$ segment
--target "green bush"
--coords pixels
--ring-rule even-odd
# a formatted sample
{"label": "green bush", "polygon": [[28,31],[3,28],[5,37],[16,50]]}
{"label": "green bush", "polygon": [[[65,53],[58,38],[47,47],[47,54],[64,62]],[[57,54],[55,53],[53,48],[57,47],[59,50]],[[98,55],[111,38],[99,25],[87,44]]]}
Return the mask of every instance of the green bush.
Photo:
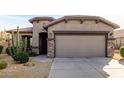
{"label": "green bush", "polygon": [[121,47],[120,48],[120,53],[121,57],[123,57],[124,59],[124,46],[123,46]]}
{"label": "green bush", "polygon": [[12,47],[8,47],[6,48],[6,52],[8,55],[12,55],[11,56],[16,54],[17,50],[16,52],[16,47],[10,46]]}
{"label": "green bush", "polygon": [[17,59],[17,55],[18,54],[14,55],[11,57],[15,60],[13,61],[19,61],[18,57]]}
{"label": "green bush", "polygon": [[7,67],[7,65],[6,61],[2,60],[0,60],[0,69],[3,69]]}
{"label": "green bush", "polygon": [[20,63],[24,63],[28,62],[29,58],[29,54],[25,52],[20,52],[16,54],[16,58],[19,62]]}
{"label": "green bush", "polygon": [[1,54],[4,47],[1,45],[0,46],[0,54]]}

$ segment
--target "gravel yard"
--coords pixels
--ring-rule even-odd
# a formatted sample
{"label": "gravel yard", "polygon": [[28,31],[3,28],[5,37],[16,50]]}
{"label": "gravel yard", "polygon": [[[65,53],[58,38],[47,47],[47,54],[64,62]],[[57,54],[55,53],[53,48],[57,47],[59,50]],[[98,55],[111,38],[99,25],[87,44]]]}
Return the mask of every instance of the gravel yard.
{"label": "gravel yard", "polygon": [[0,57],[0,59],[6,60],[7,64],[8,62],[8,67],[6,69],[0,70],[0,78],[47,78],[49,74],[50,69],[52,64],[52,59],[50,59],[46,58],[45,61],[45,62],[43,61],[42,63],[42,60],[38,60],[40,61],[36,60],[36,59],[35,57],[31,57],[29,61],[31,63],[35,65],[33,66],[24,66],[24,64],[15,64],[12,58],[9,56],[5,54],[1,54]]}
{"label": "gravel yard", "polygon": [[[54,59],[50,59],[44,56],[30,57],[29,63],[32,64],[34,64],[34,66],[24,66],[24,64],[18,64],[14,63],[13,59],[9,56],[6,54],[1,54],[0,56],[0,60],[1,59],[5,60],[8,64],[7,68],[2,70],[0,70],[0,78],[48,78],[51,67],[53,60]],[[118,60],[118,61],[122,59],[122,57],[120,55],[118,50],[116,50],[114,55],[113,58],[113,59]]]}

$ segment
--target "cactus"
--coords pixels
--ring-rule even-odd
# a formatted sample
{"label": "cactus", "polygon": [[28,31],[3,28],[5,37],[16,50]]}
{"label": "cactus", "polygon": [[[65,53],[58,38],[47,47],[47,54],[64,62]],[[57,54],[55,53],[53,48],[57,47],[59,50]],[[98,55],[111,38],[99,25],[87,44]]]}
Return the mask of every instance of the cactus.
{"label": "cactus", "polygon": [[11,44],[10,42],[11,38],[10,40],[10,34],[7,34],[8,46],[9,48]]}
{"label": "cactus", "polygon": [[14,46],[14,32],[12,32],[12,46]]}
{"label": "cactus", "polygon": [[17,26],[17,38],[16,47],[19,47],[19,39],[20,41],[19,34],[19,26]]}
{"label": "cactus", "polygon": [[19,26],[17,26],[17,31],[16,44],[16,50],[18,53],[19,49]]}
{"label": "cactus", "polygon": [[8,47],[10,54],[15,61],[19,61],[18,60],[17,54],[21,52],[22,52],[23,46],[24,46],[22,41],[20,41],[19,27],[18,25],[17,28],[17,34],[16,41],[16,45],[14,45],[14,32],[12,32],[12,47],[10,46],[10,42],[9,45],[9,49]]}
{"label": "cactus", "polygon": [[[14,56],[16,54],[16,51],[14,43],[14,32],[12,32],[12,48],[9,49],[11,49],[11,53],[9,53],[13,55],[10,56]],[[14,55],[12,54],[14,53]],[[13,53],[12,52],[13,50]]]}
{"label": "cactus", "polygon": [[17,38],[16,47],[14,44],[14,32],[12,32],[12,47],[9,46],[9,50],[10,54],[14,59],[15,57],[15,56],[19,50],[19,27],[17,27]]}

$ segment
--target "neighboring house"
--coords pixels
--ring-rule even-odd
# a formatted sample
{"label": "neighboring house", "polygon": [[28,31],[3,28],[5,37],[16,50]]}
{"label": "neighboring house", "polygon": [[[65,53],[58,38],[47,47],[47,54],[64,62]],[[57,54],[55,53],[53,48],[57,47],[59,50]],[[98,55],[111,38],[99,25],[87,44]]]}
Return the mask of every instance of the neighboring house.
{"label": "neighboring house", "polygon": [[114,32],[115,43],[115,47],[117,48],[121,48],[119,47],[124,46],[124,29],[115,29]]}
{"label": "neighboring house", "polygon": [[39,54],[47,54],[48,57],[105,57],[112,56],[113,54],[114,49],[113,38],[113,30],[120,27],[118,25],[111,22],[103,18],[96,16],[84,16],[80,15],[82,16],[65,16],[58,19],[55,19],[51,17],[36,17],[29,20],[29,22],[33,24],[32,41],[32,50],[38,53]]}
{"label": "neighboring house", "polygon": [[[23,44],[27,45],[24,47],[29,48],[33,47],[32,46],[32,39],[33,27],[29,27],[25,28],[20,28],[19,31],[21,40],[22,38]],[[17,35],[17,29],[11,29],[13,30],[9,30],[5,32],[13,34],[14,41],[14,45],[16,45]]]}
{"label": "neighboring house", "polygon": [[6,48],[8,47],[8,41],[7,43],[8,37],[8,33],[7,33],[4,31],[0,31],[0,45],[4,46],[4,50],[2,52],[4,53]]}
{"label": "neighboring house", "polygon": [[0,31],[0,40],[3,40],[1,39],[6,40],[8,38],[8,34],[4,31]]}

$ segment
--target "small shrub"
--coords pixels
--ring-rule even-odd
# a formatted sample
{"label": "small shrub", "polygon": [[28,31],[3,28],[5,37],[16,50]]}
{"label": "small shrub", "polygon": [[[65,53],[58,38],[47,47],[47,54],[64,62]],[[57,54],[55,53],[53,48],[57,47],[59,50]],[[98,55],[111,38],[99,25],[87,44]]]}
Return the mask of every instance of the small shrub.
{"label": "small shrub", "polygon": [[28,53],[24,52],[20,52],[16,54],[16,58],[19,62],[20,63],[27,63],[29,59],[29,57]]}
{"label": "small shrub", "polygon": [[8,47],[6,48],[6,52],[8,55],[12,55],[11,56],[16,54],[16,47],[10,46],[12,47]]}
{"label": "small shrub", "polygon": [[10,56],[15,60],[13,61],[19,61],[18,57],[17,59],[17,54],[15,55]]}
{"label": "small shrub", "polygon": [[0,69],[4,69],[8,66],[7,65],[6,61],[2,60],[0,60]]}
{"label": "small shrub", "polygon": [[1,54],[4,47],[1,45],[0,46],[0,54]]}
{"label": "small shrub", "polygon": [[121,47],[120,48],[120,53],[121,57],[123,57],[124,59],[124,46],[123,46]]}

